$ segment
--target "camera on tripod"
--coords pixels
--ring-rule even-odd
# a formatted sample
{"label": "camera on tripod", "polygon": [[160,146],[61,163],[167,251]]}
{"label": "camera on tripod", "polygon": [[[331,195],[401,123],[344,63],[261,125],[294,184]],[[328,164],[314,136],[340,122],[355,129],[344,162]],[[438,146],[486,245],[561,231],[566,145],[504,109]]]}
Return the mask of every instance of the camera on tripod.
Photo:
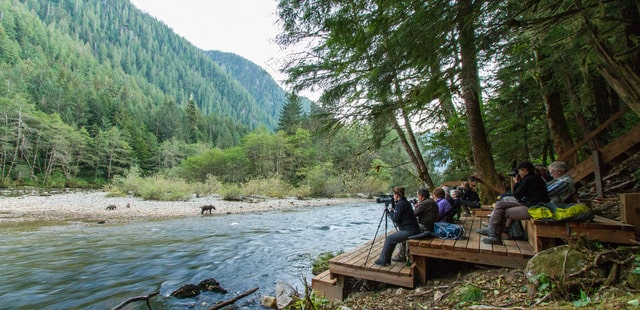
{"label": "camera on tripod", "polygon": [[378,196],[378,198],[376,199],[376,203],[383,203],[385,204],[385,208],[391,205],[392,207],[395,206],[395,202],[393,198],[393,195],[389,194],[385,194]]}

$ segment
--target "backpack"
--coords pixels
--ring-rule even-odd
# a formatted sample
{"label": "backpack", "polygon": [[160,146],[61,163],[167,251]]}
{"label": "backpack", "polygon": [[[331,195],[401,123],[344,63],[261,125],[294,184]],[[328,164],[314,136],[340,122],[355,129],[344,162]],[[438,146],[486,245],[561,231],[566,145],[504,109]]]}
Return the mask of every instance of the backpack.
{"label": "backpack", "polygon": [[444,222],[434,222],[434,229],[433,236],[437,238],[446,239],[460,239],[464,237],[465,231],[463,226],[456,224]]}
{"label": "backpack", "polygon": [[560,205],[549,203],[541,205],[535,206],[529,208],[528,212],[533,219],[537,220],[541,220],[549,222],[584,222],[592,220],[594,217],[594,213],[583,203],[564,205]]}

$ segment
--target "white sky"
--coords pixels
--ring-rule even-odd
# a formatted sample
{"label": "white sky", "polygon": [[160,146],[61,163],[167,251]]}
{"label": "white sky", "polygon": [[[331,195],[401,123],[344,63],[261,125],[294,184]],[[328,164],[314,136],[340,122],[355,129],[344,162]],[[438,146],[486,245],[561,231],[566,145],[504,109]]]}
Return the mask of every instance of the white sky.
{"label": "white sky", "polygon": [[183,37],[200,49],[235,53],[255,63],[265,69],[279,84],[283,85],[284,76],[278,72],[279,64],[285,56],[275,42],[275,37],[278,32],[276,23],[278,19],[276,14],[277,0],[130,0],[136,7],[160,20],[170,27],[174,32]]}

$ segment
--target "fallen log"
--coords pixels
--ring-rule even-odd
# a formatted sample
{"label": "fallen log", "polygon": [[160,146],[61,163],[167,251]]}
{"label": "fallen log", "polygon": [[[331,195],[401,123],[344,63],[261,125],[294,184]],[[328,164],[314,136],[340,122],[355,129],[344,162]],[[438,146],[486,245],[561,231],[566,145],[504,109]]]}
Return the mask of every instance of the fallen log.
{"label": "fallen log", "polygon": [[231,299],[222,302],[217,304],[210,308],[208,309],[211,310],[215,310],[220,309],[225,306],[235,303],[236,301],[249,295],[253,293],[258,290],[258,286],[241,294]]}

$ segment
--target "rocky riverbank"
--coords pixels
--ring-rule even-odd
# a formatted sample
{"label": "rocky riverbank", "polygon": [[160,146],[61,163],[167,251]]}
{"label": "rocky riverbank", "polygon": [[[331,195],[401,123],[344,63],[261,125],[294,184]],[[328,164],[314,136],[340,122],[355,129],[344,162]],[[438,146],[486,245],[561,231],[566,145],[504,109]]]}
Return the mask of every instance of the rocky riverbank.
{"label": "rocky riverbank", "polygon": [[[0,197],[0,224],[33,221],[85,221],[105,223],[152,220],[196,216],[212,216],[235,213],[260,212],[314,206],[324,206],[340,204],[368,202],[372,200],[361,198],[339,198],[299,199],[295,197],[290,197],[281,199],[265,198],[252,198],[241,201],[227,201],[218,196],[194,197],[186,201],[149,201],[134,197],[111,197],[105,192],[80,192],[82,193],[38,194],[23,195],[15,197]],[[208,210],[202,215],[202,206],[215,206],[210,215]]]}

